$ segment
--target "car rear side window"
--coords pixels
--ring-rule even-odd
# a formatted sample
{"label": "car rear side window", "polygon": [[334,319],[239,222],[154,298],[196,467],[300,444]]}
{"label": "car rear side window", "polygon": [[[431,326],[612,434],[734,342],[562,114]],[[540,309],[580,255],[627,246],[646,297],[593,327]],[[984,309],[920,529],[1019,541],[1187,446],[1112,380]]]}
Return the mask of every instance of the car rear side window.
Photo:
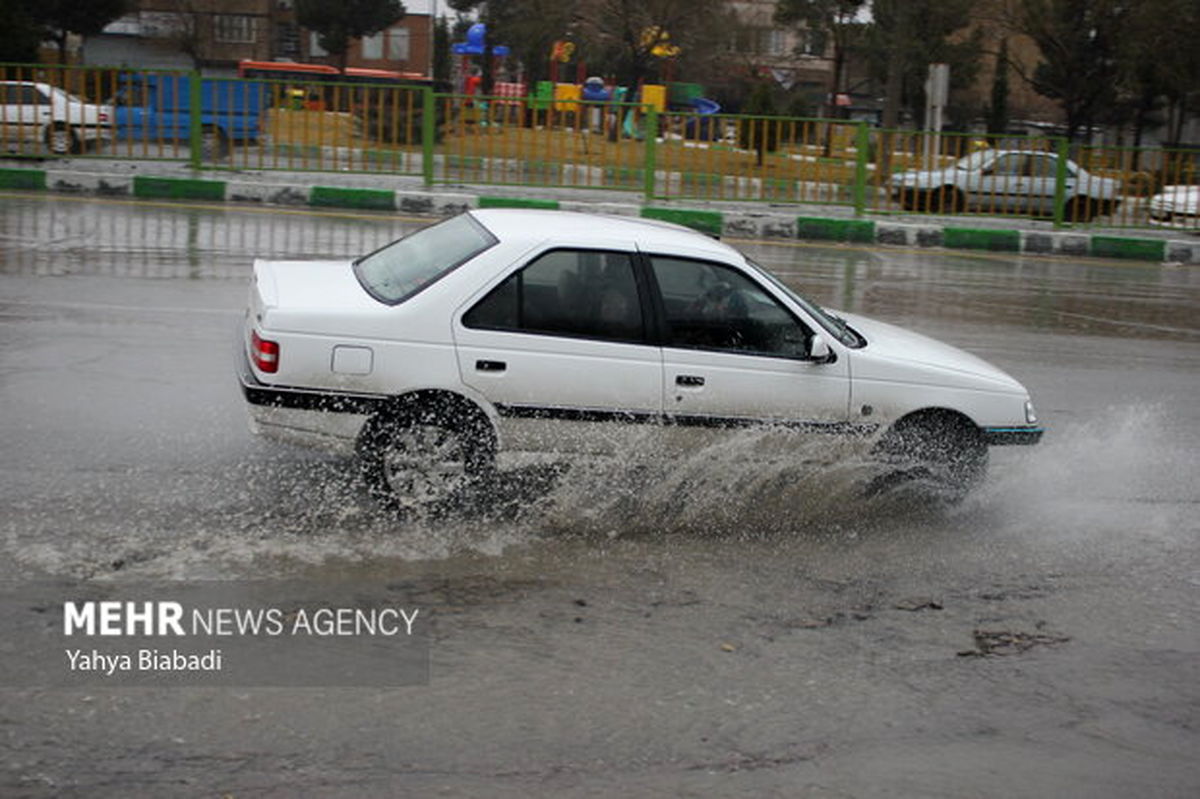
{"label": "car rear side window", "polygon": [[463,322],[467,327],[633,342],[644,340],[644,322],[631,256],[626,253],[580,250],[554,250],[540,256],[500,284],[464,315]]}
{"label": "car rear side window", "polygon": [[496,238],[468,214],[463,214],[420,230],[359,259],[354,265],[355,273],[361,284],[373,297],[387,304],[398,304],[431,285],[454,269],[495,244]]}

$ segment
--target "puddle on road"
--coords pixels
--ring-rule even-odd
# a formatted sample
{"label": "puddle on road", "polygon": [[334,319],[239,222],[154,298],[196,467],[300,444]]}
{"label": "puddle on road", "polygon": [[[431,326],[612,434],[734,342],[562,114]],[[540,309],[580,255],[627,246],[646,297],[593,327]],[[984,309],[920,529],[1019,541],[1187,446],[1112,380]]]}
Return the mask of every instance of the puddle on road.
{"label": "puddle on road", "polygon": [[1082,541],[1136,525],[1139,535],[1178,535],[1182,509],[1194,508],[1189,449],[1170,434],[1159,411],[1141,408],[1112,411],[1103,418],[1061,425],[1038,447],[994,450],[989,480],[958,507],[940,507],[918,493],[899,492],[867,499],[862,490],[877,470],[862,457],[846,457],[837,439],[808,439],[774,450],[763,433],[748,431],[677,460],[636,462],[601,458],[578,458],[565,468],[531,464],[505,472],[500,487],[476,508],[450,518],[401,520],[379,508],[366,494],[353,461],[330,459],[264,444],[249,459],[224,467],[215,464],[184,474],[124,473],[80,478],[60,493],[26,496],[2,529],[16,565],[39,572],[85,578],[115,573],[176,579],[285,576],[329,564],[372,566],[502,556],[511,551],[578,543],[585,548],[613,541],[657,542],[682,557],[691,549],[735,549],[741,543],[802,549],[806,544],[935,535],[955,530],[1033,541]]}

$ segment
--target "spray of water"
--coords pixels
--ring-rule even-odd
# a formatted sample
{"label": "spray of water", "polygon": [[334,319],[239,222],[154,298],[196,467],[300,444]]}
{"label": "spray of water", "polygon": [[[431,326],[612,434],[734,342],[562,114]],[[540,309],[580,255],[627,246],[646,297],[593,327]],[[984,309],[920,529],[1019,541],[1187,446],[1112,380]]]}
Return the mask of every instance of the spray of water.
{"label": "spray of water", "polygon": [[[868,497],[863,490],[880,469],[855,441],[747,430],[672,457],[575,457],[557,464],[524,464],[503,471],[493,486],[464,500],[462,511],[434,517],[401,519],[383,510],[367,496],[355,463],[265,446],[258,456],[222,469],[178,476],[155,476],[152,493],[132,502],[137,512],[115,517],[103,486],[76,486],[72,495],[28,499],[27,511],[6,525],[8,548],[19,565],[42,572],[87,577],[119,569],[155,577],[198,579],[237,576],[280,576],[322,564],[437,561],[462,555],[499,556],[511,548],[550,546],[560,540],[670,537],[674,546],[692,539],[732,538],[794,546],[806,540],[886,535],[929,525],[992,528],[1037,540],[1080,538],[1135,528],[1139,535],[1174,536],[1194,528],[1196,473],[1192,448],[1172,430],[1172,421],[1160,408],[1117,408],[1090,419],[1056,423],[1041,446],[994,450],[990,477],[961,504],[947,507],[919,491],[899,490]],[[71,533],[48,529],[62,518],[64,504],[83,522]]]}

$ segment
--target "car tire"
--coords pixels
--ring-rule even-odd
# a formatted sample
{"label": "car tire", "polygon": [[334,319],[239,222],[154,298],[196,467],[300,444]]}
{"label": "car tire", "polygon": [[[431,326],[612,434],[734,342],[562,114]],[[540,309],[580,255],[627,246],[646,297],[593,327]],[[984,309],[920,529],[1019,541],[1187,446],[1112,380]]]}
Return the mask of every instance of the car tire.
{"label": "car tire", "polygon": [[44,136],[47,149],[52,155],[70,155],[82,152],[82,142],[74,128],[62,123],[57,123],[46,129]]}
{"label": "car tire", "polygon": [[224,161],[228,156],[230,149],[228,138],[220,128],[209,126],[204,128],[201,133],[201,159],[206,162]]}
{"label": "car tire", "polygon": [[961,213],[965,207],[965,201],[960,190],[952,186],[945,186],[930,191],[928,204],[930,210],[936,213]]}
{"label": "car tire", "polygon": [[870,481],[866,493],[870,496],[885,493],[901,486],[916,487],[929,498],[951,504],[961,501],[987,474],[988,448],[978,427],[961,415],[948,412],[930,412],[905,417],[896,422],[878,441],[874,449],[875,460],[883,467],[883,472]]}
{"label": "car tire", "polygon": [[359,438],[358,449],[368,490],[381,504],[406,516],[415,515],[436,516],[470,503],[494,471],[495,437],[490,425],[481,413],[465,413],[458,409],[438,405],[402,407],[379,414],[368,420]]}
{"label": "car tire", "polygon": [[1079,223],[1087,223],[1091,221],[1095,215],[1097,208],[1098,201],[1085,196],[1077,196],[1068,201],[1065,214],[1067,221]]}

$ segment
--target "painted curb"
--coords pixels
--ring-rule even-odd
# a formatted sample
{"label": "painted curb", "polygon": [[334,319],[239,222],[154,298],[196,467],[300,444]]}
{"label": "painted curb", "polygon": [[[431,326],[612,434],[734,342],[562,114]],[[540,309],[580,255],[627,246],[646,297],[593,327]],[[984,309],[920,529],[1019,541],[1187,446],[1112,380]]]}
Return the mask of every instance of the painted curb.
{"label": "painted curb", "polygon": [[478,201],[478,208],[520,208],[554,210],[560,209],[560,203],[556,200],[551,200],[513,197],[479,196]]}
{"label": "painted curb", "polygon": [[390,191],[385,189],[264,183],[247,178],[224,180],[79,172],[66,169],[0,168],[0,189],[49,191],[104,196],[134,196],[146,199],[185,199],[378,210],[437,217],[450,216],[472,208],[545,208],[639,217],[676,223],[716,236],[892,245],[923,248],[932,247],[1074,257],[1101,257],[1162,263],[1200,265],[1200,242],[1188,239],[1153,239],[1062,231],[971,228],[882,220],[812,217],[748,210],[710,210],[577,200],[479,195],[458,192]]}
{"label": "painted curb", "polygon": [[956,249],[971,249],[993,251],[1020,252],[1021,244],[1021,237],[1019,231],[1013,230],[981,229],[946,227],[943,232],[943,242],[945,247]]}
{"label": "painted curb", "polygon": [[1143,260],[1149,260],[1161,262],[1165,260],[1166,240],[1152,240],[1109,236],[1093,235],[1091,239],[1091,245],[1090,254],[1097,257]]}
{"label": "painted curb", "polygon": [[675,223],[712,235],[723,235],[723,217],[722,212],[643,206],[639,215],[644,218]]}
{"label": "painted curb", "polygon": [[188,199],[224,201],[226,194],[226,182],[183,178],[135,176],[132,184],[134,196],[145,199]]}
{"label": "painted curb", "polygon": [[816,240],[861,243],[876,243],[876,222],[867,220],[822,218],[818,217],[797,217],[796,222],[796,234],[798,238]]}
{"label": "painted curb", "polygon": [[47,170],[47,179],[48,187],[51,191],[81,194],[94,194],[98,196],[116,196],[123,197],[131,195],[133,191],[133,179],[129,176],[120,176],[62,170]]}
{"label": "painted curb", "polygon": [[366,210],[383,210],[392,211],[396,210],[396,192],[377,189],[313,186],[309,196],[309,205],[319,207],[336,207]]}
{"label": "painted curb", "polygon": [[47,176],[45,170],[13,168],[15,169],[0,169],[0,188],[9,189],[32,190],[43,190],[47,189],[46,180]]}

